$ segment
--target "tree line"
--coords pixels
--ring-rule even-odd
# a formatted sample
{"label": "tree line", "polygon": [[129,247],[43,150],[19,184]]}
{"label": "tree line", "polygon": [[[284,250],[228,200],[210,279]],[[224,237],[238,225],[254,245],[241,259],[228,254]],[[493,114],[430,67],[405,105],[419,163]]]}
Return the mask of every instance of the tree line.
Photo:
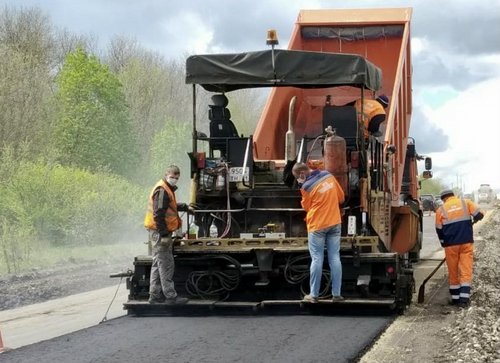
{"label": "tree line", "polygon": [[[77,34],[55,27],[48,16],[39,9],[5,6],[0,12],[0,142],[0,259],[10,272],[22,269],[29,261],[38,248],[62,245],[108,243],[129,234],[125,226],[141,228],[147,194],[151,186],[162,174],[167,164],[178,164],[183,171],[180,195],[186,199],[189,181],[189,161],[187,155],[191,142],[192,89],[184,83],[184,54],[169,58],[143,47],[135,40],[118,35],[109,41],[105,49],[99,49],[96,37]],[[250,90],[229,96],[233,118],[240,132],[252,134],[263,99]],[[200,131],[208,132],[207,106],[210,95],[200,90],[197,96]]]}

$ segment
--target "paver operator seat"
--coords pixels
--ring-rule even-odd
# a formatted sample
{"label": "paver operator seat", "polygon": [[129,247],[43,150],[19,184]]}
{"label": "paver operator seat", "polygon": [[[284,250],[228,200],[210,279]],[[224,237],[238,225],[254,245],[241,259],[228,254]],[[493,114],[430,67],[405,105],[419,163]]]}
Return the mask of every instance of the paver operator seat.
{"label": "paver operator seat", "polygon": [[357,119],[356,109],[352,106],[340,106],[326,105],[323,110],[323,129],[325,129],[329,126],[336,130],[337,135],[345,138],[348,150],[357,150],[357,139],[358,135],[361,135],[361,131]]}
{"label": "paver operator seat", "polygon": [[222,94],[218,94],[211,97],[213,105],[209,105],[209,118],[210,122],[209,126],[210,134],[210,151],[212,158],[214,150],[219,150],[222,157],[225,156],[227,149],[227,138],[238,137],[238,133],[234,124],[231,120],[230,110],[225,107],[228,105],[228,100],[226,96]]}

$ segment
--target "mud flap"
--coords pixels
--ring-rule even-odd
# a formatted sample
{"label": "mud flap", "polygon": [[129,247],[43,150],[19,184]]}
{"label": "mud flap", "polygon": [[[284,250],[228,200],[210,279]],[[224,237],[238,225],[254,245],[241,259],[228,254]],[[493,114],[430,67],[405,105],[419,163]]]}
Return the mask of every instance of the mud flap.
{"label": "mud flap", "polygon": [[270,282],[268,275],[268,273],[272,271],[274,252],[272,249],[258,249],[254,250],[256,256],[259,269],[259,280],[255,284],[255,286],[268,286]]}

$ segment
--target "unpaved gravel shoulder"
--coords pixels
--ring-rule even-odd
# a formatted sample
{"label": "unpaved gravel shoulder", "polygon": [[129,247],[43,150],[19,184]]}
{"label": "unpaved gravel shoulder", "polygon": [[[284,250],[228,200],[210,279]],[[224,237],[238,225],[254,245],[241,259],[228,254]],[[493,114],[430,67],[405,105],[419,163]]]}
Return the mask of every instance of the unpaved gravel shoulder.
{"label": "unpaved gravel shoulder", "polygon": [[[447,283],[446,279],[440,279],[426,285],[426,302],[422,304],[414,304],[406,311],[404,315],[397,318],[394,322],[381,336],[369,351],[360,359],[360,363],[397,362],[434,362],[436,351],[447,344],[448,337],[440,331],[445,325],[452,325],[456,318],[458,311],[449,307],[447,303],[448,296]],[[413,296],[415,301],[418,296]]]}
{"label": "unpaved gravel shoulder", "polygon": [[12,274],[0,277],[0,311],[38,303],[50,300],[106,287],[111,286],[117,283],[116,279],[111,279],[109,275],[116,272],[125,271],[132,266],[132,258],[127,258],[123,257],[118,259],[102,259],[83,263],[74,261],[68,261],[62,265],[49,269],[37,269],[21,274]]}
{"label": "unpaved gravel shoulder", "polygon": [[[500,363],[500,217],[500,207],[498,204],[489,214],[487,220],[475,229],[476,239],[473,287],[470,308],[464,309],[448,306],[448,288],[447,277],[433,280],[432,284],[426,286],[426,300],[424,304],[414,304],[387,329],[372,347],[358,362],[365,363],[437,362],[441,363],[454,362],[487,362]],[[416,294],[413,299],[416,303]]]}

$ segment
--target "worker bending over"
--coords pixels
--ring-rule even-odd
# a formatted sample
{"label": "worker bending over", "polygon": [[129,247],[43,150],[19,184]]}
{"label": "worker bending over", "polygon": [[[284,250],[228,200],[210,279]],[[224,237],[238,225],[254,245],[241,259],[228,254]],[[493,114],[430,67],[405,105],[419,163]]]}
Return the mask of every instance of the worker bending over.
{"label": "worker bending over", "polygon": [[482,219],[484,215],[471,200],[456,197],[452,190],[445,190],[441,192],[441,198],[444,203],[436,210],[435,221],[436,231],[440,241],[441,245],[445,250],[445,256],[448,269],[449,279],[449,289],[451,296],[451,304],[466,308],[470,302],[470,298],[473,267],[473,257],[474,253],[473,244],[473,223]]}

